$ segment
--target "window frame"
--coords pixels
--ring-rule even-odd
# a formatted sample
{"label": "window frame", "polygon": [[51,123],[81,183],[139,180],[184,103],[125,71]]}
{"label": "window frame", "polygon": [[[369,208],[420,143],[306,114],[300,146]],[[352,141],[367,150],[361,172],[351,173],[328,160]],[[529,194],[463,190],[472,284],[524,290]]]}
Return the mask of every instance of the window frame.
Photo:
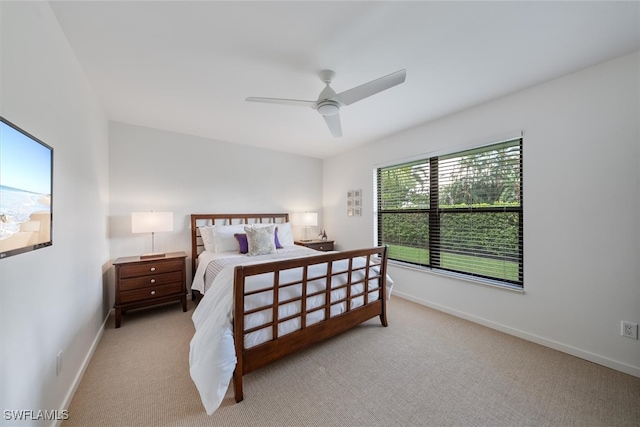
{"label": "window frame", "polygon": [[[416,262],[400,259],[396,259],[390,254],[389,260],[394,263],[472,281],[513,290],[524,291],[524,239],[523,154],[523,136],[504,139],[487,144],[478,145],[471,148],[429,155],[417,156],[410,160],[391,162],[378,166],[374,169],[375,217],[374,231],[376,244],[381,245],[388,244],[383,240],[384,215],[390,215],[425,213],[428,215],[428,247],[429,259],[428,263]],[[517,280],[443,267],[440,263],[440,256],[443,246],[440,237],[442,230],[442,214],[457,214],[460,213],[485,214],[517,213],[517,257],[515,261],[518,269]],[[518,147],[519,151],[517,156],[519,181],[518,197],[519,205],[513,206],[470,206],[466,208],[441,207],[439,199],[439,173],[440,160],[464,155],[465,152],[474,151],[480,153],[487,153],[499,146],[510,143],[514,144],[504,148]],[[416,164],[425,164],[429,165],[428,173],[429,187],[429,208],[410,208],[382,209],[381,171]]]}

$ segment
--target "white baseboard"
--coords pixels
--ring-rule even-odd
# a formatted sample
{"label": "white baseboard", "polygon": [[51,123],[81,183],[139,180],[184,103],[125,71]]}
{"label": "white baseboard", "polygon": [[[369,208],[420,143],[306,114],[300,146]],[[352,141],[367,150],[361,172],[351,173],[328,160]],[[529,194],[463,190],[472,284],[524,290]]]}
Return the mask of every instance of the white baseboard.
{"label": "white baseboard", "polygon": [[[110,315],[113,310],[110,310],[103,322],[82,364],[74,380],[70,389],[65,397],[61,410],[68,410],[72,400],[80,384],[84,374],[98,345],[103,334]],[[64,420],[59,420],[52,424],[56,427],[61,427],[62,421]]]}
{"label": "white baseboard", "polygon": [[520,330],[505,325],[472,315],[400,292],[394,289],[393,294],[397,296],[445,313],[503,332],[568,354],[636,377],[640,377],[640,367],[631,365],[611,359],[577,348]]}

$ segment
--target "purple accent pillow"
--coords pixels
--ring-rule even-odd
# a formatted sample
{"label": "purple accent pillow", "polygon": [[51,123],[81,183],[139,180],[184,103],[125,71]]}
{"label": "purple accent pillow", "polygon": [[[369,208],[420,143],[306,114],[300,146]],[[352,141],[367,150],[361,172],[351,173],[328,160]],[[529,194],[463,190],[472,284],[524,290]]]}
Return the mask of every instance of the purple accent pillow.
{"label": "purple accent pillow", "polygon": [[283,247],[280,243],[278,237],[278,227],[276,227],[275,230],[275,245],[277,249],[282,249]]}
{"label": "purple accent pillow", "polygon": [[248,244],[247,235],[243,233],[235,233],[234,236],[238,243],[239,247],[239,253],[245,254],[248,253]]}

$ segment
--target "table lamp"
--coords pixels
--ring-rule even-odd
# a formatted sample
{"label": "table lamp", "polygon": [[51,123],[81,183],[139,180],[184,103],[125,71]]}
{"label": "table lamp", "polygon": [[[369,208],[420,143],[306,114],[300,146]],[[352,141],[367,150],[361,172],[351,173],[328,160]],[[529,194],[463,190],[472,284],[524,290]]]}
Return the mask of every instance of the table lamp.
{"label": "table lamp", "polygon": [[298,213],[294,215],[294,220],[292,221],[296,225],[300,226],[304,228],[304,235],[302,236],[305,238],[300,241],[307,242],[313,240],[307,238],[309,228],[314,227],[318,225],[318,214],[315,212],[304,212],[302,213]]}
{"label": "table lamp", "polygon": [[160,257],[164,257],[165,253],[156,253],[154,245],[154,236],[155,232],[168,232],[173,231],[173,212],[132,212],[131,215],[132,233],[151,233],[152,241],[152,251],[139,257],[142,259]]}

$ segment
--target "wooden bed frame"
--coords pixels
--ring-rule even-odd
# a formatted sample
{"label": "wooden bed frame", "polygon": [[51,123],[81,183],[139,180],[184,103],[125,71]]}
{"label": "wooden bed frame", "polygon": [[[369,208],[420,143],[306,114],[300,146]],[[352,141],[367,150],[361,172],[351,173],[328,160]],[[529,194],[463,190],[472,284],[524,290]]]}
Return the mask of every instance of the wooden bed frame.
{"label": "wooden bed frame", "polygon": [[[343,332],[378,315],[383,326],[387,327],[386,308],[386,289],[387,247],[377,247],[365,249],[327,253],[321,252],[316,256],[276,261],[245,266],[236,266],[234,273],[234,320],[233,329],[237,362],[233,377],[235,402],[243,401],[242,376],[279,359]],[[204,249],[198,227],[205,225],[221,225],[263,223],[283,223],[288,221],[288,214],[191,214],[192,247],[192,270],[195,275],[197,257]],[[274,293],[273,304],[253,310],[245,310],[244,298],[265,290],[245,292],[245,278],[264,273],[273,273],[273,286],[265,289],[273,289]],[[333,276],[347,274],[347,284],[336,287],[327,286],[325,290],[314,293],[307,291],[307,281],[327,280],[328,285]],[[266,327],[272,328],[272,339],[264,343],[248,349],[244,347],[245,335]],[[251,329],[245,330],[244,325],[245,316],[269,308],[273,314],[273,320]],[[279,283],[280,271],[302,267],[302,280],[290,283]],[[302,296],[279,302],[277,289],[297,285],[302,288]],[[278,338],[278,324],[295,318],[300,318],[301,328]],[[278,306],[300,300],[301,312],[291,316],[280,318],[278,312]],[[313,309],[307,309],[306,304],[308,298],[325,293],[325,304]],[[320,276],[308,277],[307,272],[311,265],[327,263],[326,273]],[[324,320],[307,326],[306,315],[324,309]],[[345,287],[346,297],[338,301],[331,301],[330,291]],[[331,305],[345,303],[347,309],[344,313],[330,317]],[[348,270],[333,270],[334,262],[348,260]],[[363,284],[366,292],[351,294],[352,285]],[[357,298],[364,299],[364,305],[351,309],[351,301]],[[351,273],[358,270],[364,270],[364,279],[357,280]],[[357,268],[352,261],[356,258],[364,258],[365,265]],[[370,293],[378,290],[378,299],[370,300]],[[379,266],[377,273],[372,271],[371,266]]]}

